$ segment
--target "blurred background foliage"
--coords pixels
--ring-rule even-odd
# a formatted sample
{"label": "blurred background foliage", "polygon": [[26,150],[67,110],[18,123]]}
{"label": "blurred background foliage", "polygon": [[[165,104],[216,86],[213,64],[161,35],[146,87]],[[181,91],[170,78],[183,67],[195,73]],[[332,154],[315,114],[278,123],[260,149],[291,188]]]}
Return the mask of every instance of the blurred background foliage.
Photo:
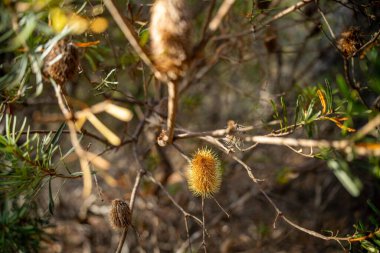
{"label": "blurred background foliage", "polygon": [[[107,252],[116,245],[118,233],[112,233],[106,218],[110,202],[114,197],[129,199],[137,169],[130,143],[143,118],[147,119],[138,142],[143,164],[183,207],[198,215],[201,211],[199,201],[189,193],[184,176],[186,162],[173,147],[161,148],[154,143],[165,113],[165,87],[155,82],[153,76],[128,43],[101,1],[93,0],[80,1],[40,0],[20,1],[2,0],[0,4],[0,185],[0,248],[6,252]],[[203,131],[225,128],[227,121],[232,119],[241,126],[254,126],[254,135],[289,136],[295,138],[339,140],[353,137],[359,129],[379,114],[380,102],[380,5],[379,1],[333,0],[315,1],[266,26],[267,21],[297,1],[244,0],[236,2],[219,29],[200,56],[200,61],[209,67],[201,78],[182,90],[177,127],[194,131]],[[380,196],[380,157],[372,155],[364,157],[327,148],[302,151],[282,147],[262,146],[243,152],[250,144],[243,141],[245,135],[226,141],[226,146],[254,169],[256,177],[265,179],[263,187],[285,212],[296,219],[301,225],[317,231],[325,231],[359,239],[343,246],[351,252],[379,252]],[[341,252],[341,245],[308,237],[282,224],[276,229],[271,228],[275,212],[267,212],[270,207],[260,195],[236,162],[220,153],[224,173],[221,192],[215,196],[231,213],[231,219],[218,218],[209,225],[209,252]],[[89,199],[81,200],[82,174],[52,88],[42,71],[48,49],[62,38],[68,38],[78,45],[80,65],[75,79],[64,86],[73,110],[79,110],[105,100],[110,100],[134,111],[134,120],[128,123],[117,121],[105,114],[99,115],[100,120],[119,136],[123,145],[115,147],[108,143],[103,134],[90,124],[85,125],[80,138],[83,147],[103,156],[113,164],[108,172],[90,169],[96,186]],[[140,235],[139,242],[130,235],[127,240],[131,252],[188,252],[185,229],[180,214],[154,184],[147,180],[142,183],[136,206],[135,226]],[[141,45],[149,48],[149,20],[151,1],[115,1],[120,11],[133,24]],[[189,2],[194,32],[190,38],[194,43],[202,39],[202,31],[211,1],[193,1]],[[196,139],[175,141],[189,155],[206,143]],[[379,128],[358,141],[379,150]],[[190,223],[190,235],[197,243],[200,228]],[[355,52],[372,39],[370,44],[353,57],[347,53],[353,46]],[[210,217],[221,211],[211,204],[206,211]],[[215,1],[216,10],[223,1]],[[350,33],[353,26],[358,33]]]}

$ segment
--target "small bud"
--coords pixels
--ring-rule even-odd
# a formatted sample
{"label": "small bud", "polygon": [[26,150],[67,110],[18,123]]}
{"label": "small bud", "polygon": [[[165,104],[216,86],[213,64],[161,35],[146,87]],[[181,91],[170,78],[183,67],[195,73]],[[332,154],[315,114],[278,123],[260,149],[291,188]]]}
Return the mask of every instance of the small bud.
{"label": "small bud", "polygon": [[189,188],[195,195],[205,197],[210,197],[219,190],[221,183],[221,173],[220,162],[216,155],[210,149],[206,148],[202,148],[197,151],[193,157],[189,165],[188,175],[187,173]]}
{"label": "small bud", "polygon": [[114,229],[121,229],[129,227],[131,224],[131,212],[129,206],[127,202],[119,199],[116,199],[112,201],[111,209],[109,215],[110,220],[111,224]]}

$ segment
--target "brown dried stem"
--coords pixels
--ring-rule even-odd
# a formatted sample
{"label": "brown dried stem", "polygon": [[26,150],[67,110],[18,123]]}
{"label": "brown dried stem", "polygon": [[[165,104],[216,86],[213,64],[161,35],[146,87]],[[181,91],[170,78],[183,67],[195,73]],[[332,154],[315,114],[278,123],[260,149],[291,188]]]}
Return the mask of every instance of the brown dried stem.
{"label": "brown dried stem", "polygon": [[234,155],[225,151],[222,144],[216,140],[217,141],[212,144],[218,143],[217,144],[216,146],[226,153],[228,155],[237,162],[242,165],[245,170],[247,171],[248,175],[256,186],[257,188],[263,195],[275,210],[276,214],[275,221],[280,218],[293,227],[303,232],[315,237],[325,240],[333,240],[338,242],[343,241],[348,241],[353,237],[345,237],[327,236],[323,235],[312,230],[307,229],[301,226],[300,226],[287,218],[280,209],[275,203],[262,188],[258,182],[262,180],[258,180],[254,175],[252,171],[252,168]]}
{"label": "brown dried stem", "polygon": [[175,123],[176,118],[176,114],[178,102],[178,84],[172,81],[171,81],[167,83],[168,89],[168,110],[167,125],[168,143],[171,144],[173,140]]}
{"label": "brown dried stem", "polygon": [[314,2],[314,0],[303,0],[289,7],[278,13],[270,19],[263,23],[259,26],[256,27],[252,30],[247,31],[236,34],[224,35],[216,37],[215,40],[222,40],[226,39],[239,37],[246,36],[250,34],[258,32],[266,28],[270,24],[279,19],[293,12],[298,10],[304,6],[310,3]]}

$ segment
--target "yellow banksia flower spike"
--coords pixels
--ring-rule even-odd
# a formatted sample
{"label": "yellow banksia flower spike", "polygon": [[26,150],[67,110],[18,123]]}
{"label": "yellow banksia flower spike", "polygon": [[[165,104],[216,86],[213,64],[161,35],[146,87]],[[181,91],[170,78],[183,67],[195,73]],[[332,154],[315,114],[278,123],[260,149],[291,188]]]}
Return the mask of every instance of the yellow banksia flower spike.
{"label": "yellow banksia flower spike", "polygon": [[218,158],[214,152],[210,149],[206,148],[202,148],[197,150],[192,159],[189,165],[187,175],[189,187],[190,189],[195,195],[203,197],[210,197],[219,190],[221,183],[221,169],[220,162]]}

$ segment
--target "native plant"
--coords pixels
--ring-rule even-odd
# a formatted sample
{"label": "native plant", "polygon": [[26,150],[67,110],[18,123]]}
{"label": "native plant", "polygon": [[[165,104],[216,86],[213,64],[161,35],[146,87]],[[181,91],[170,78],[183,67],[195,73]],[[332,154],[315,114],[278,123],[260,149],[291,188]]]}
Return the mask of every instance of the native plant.
{"label": "native plant", "polygon": [[[80,247],[119,252],[128,245],[132,250],[179,252],[231,252],[254,249],[278,252],[277,246],[292,252],[292,244],[310,252],[310,241],[303,242],[297,232],[305,233],[318,242],[315,251],[325,250],[318,240],[322,240],[334,250],[341,247],[352,252],[380,252],[379,211],[380,150],[379,135],[380,118],[379,29],[380,15],[377,1],[261,1],[210,0],[206,1],[164,0],[146,1],[5,1],[1,2],[0,21],[0,248],[8,252],[51,252],[53,246],[70,247],[70,233],[63,232],[68,220],[70,229],[79,228]],[[107,237],[101,246],[96,244],[100,235]],[[116,229],[113,234],[107,228],[111,226]],[[342,16],[351,23],[335,18]],[[336,217],[344,216],[344,223]]]}

